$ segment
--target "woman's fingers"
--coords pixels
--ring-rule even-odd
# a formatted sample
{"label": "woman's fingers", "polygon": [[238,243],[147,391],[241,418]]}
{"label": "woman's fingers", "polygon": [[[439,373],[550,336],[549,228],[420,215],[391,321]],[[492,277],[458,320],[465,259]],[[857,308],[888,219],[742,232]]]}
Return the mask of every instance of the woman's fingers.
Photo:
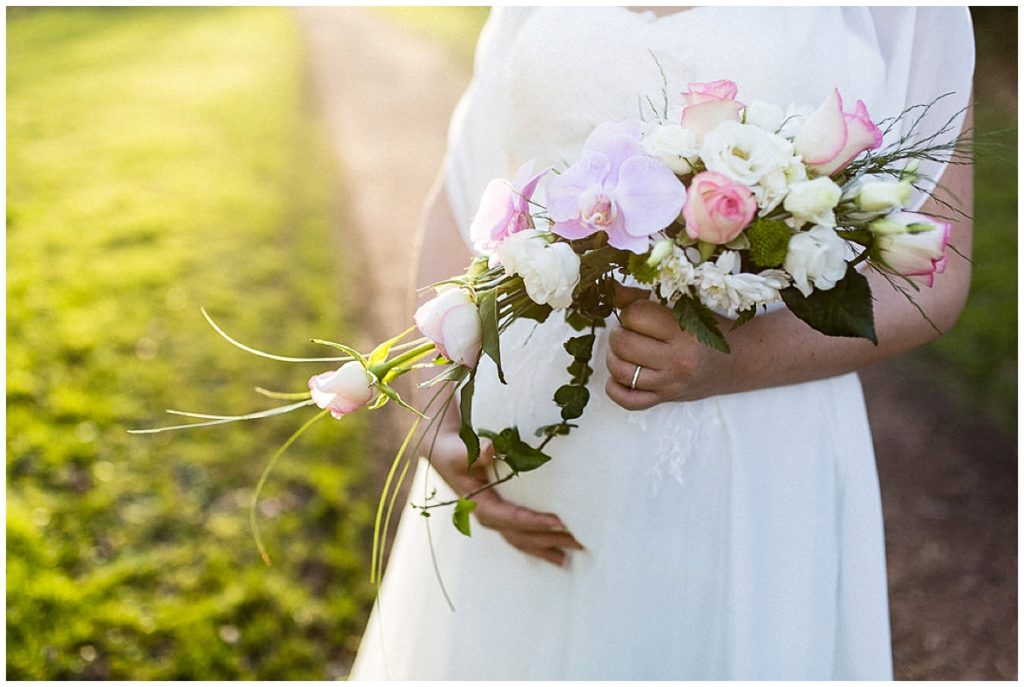
{"label": "woman's fingers", "polygon": [[606,394],[616,403],[625,409],[633,411],[644,410],[651,408],[661,402],[660,396],[654,392],[640,389],[634,390],[625,385],[620,384],[611,376],[605,386]]}
{"label": "woman's fingers", "polygon": [[[638,364],[621,359],[610,348],[606,354],[606,366],[613,380],[621,386],[628,389],[632,388],[645,391],[655,391],[661,388],[663,373],[657,369],[645,367]],[[639,366],[639,374],[636,373]]]}
{"label": "woman's fingers", "polygon": [[653,293],[647,289],[640,289],[624,286],[616,282],[613,283],[614,293],[613,302],[616,307],[621,309],[633,302],[641,300],[648,300]]}
{"label": "woman's fingers", "polygon": [[552,513],[543,513],[513,504],[503,499],[493,489],[481,493],[476,496],[477,506],[474,512],[481,525],[494,529],[504,531],[564,532],[566,528],[559,518]]}

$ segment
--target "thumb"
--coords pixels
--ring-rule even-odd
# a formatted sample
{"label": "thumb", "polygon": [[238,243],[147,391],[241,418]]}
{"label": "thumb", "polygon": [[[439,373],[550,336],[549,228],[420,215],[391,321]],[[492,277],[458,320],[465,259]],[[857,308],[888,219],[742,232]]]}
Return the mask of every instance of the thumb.
{"label": "thumb", "polygon": [[641,289],[624,286],[614,281],[614,303],[617,308],[621,309],[633,302],[641,300],[648,300],[652,292],[647,289]]}

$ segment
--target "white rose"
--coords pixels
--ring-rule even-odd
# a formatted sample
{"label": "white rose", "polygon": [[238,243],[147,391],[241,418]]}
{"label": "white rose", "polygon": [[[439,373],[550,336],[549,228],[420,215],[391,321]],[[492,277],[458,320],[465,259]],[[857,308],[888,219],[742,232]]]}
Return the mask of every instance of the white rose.
{"label": "white rose", "polygon": [[848,245],[828,226],[817,226],[808,231],[799,232],[791,237],[783,267],[793,279],[793,284],[805,297],[810,295],[813,289],[829,290],[845,276],[847,268],[846,258]]}
{"label": "white rose", "polygon": [[885,181],[867,182],[859,186],[855,192],[855,201],[859,209],[866,212],[884,212],[901,209],[909,202],[912,190],[912,184],[910,178],[899,181]]}
{"label": "white rose", "polygon": [[508,274],[518,275],[523,279],[527,293],[534,302],[558,309],[569,307],[572,301],[572,292],[579,280],[580,258],[568,244],[560,242],[549,243],[542,231],[526,230],[509,236],[497,247],[497,255]]}
{"label": "white rose", "polygon": [[760,128],[773,133],[777,133],[785,118],[785,113],[779,106],[756,99],[752,99],[746,105],[744,115],[744,123],[756,126]]}
{"label": "white rose", "polygon": [[311,397],[315,404],[322,409],[329,410],[333,417],[338,419],[368,404],[376,394],[375,380],[358,361],[349,361],[336,370],[312,376],[308,381]]}
{"label": "white rose", "polygon": [[783,203],[784,209],[792,214],[797,219],[805,222],[833,227],[836,223],[834,209],[839,202],[842,194],[842,189],[828,177],[820,177],[814,180],[797,182],[791,185]]}
{"label": "white rose", "polygon": [[480,355],[482,336],[482,326],[477,306],[467,291],[461,288],[448,288],[418,308],[414,315],[414,321],[422,334],[435,342],[440,353],[447,359],[470,368],[475,367]]}
{"label": "white rose", "polygon": [[642,144],[647,153],[661,161],[678,175],[686,175],[693,171],[691,161],[697,157],[697,135],[692,131],[684,128],[676,123],[654,124],[642,139]]}

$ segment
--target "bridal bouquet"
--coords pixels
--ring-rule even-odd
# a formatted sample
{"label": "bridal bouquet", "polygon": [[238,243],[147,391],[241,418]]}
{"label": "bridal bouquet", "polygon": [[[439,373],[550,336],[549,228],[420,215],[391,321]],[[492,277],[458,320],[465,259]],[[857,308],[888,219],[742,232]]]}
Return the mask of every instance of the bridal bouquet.
{"label": "bridal bouquet", "polygon": [[[286,448],[314,422],[327,415],[339,419],[364,407],[378,408],[392,400],[413,412],[415,418],[388,474],[377,513],[373,577],[377,576],[384,537],[400,485],[425,436],[421,423],[434,424],[458,393],[462,436],[470,466],[479,457],[481,436],[492,442],[495,455],[510,471],[485,489],[548,462],[548,442],[571,431],[589,403],[592,352],[597,331],[612,314],[615,281],[645,287],[677,317],[680,327],[711,348],[730,351],[721,324],[731,321],[733,330],[777,302],[822,334],[875,339],[870,284],[859,270],[869,264],[909,297],[920,281],[929,286],[946,265],[951,224],[904,209],[918,180],[919,160],[945,160],[955,155],[956,138],[938,140],[951,132],[951,122],[931,136],[914,138],[915,129],[930,105],[916,106],[891,119],[875,124],[861,101],[848,111],[838,90],[816,109],[737,101],[737,84],[723,81],[688,84],[680,121],[668,121],[668,98],[652,119],[600,124],[589,134],[578,159],[563,169],[536,169],[524,163],[513,180],[497,179],[487,185],[469,232],[479,254],[463,273],[431,286],[437,293],[414,313],[415,327],[365,353],[335,341],[313,340],[340,350],[342,366],[310,377],[307,392],[268,395],[295,403],[239,417],[190,414],[206,421],[173,429],[268,417],[314,405],[322,409],[280,447],[258,483],[253,505],[270,469]],[[562,419],[525,437],[517,427],[478,428],[471,415],[479,357],[489,356],[502,383],[501,336],[515,320],[543,322],[553,315],[564,318],[577,333],[563,343],[572,359],[565,382],[553,395]],[[414,369],[434,369],[434,376],[419,386],[437,390],[419,410],[402,399],[393,382]],[[468,536],[473,493],[448,502],[433,497],[415,506],[425,517],[437,506],[452,505],[454,525]],[[905,135],[883,149],[883,135],[913,117]],[[252,509],[251,520],[258,548],[267,561]],[[272,357],[235,341],[209,320],[226,339],[251,352]]]}

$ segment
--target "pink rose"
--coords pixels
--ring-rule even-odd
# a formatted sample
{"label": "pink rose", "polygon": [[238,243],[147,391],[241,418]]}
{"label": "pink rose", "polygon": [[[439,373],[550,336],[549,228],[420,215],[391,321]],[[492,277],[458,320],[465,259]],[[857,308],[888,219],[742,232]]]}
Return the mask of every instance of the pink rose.
{"label": "pink rose", "polygon": [[688,83],[689,91],[681,94],[684,101],[681,122],[681,126],[692,131],[700,136],[710,131],[723,121],[740,121],[740,115],[743,105],[735,100],[738,91],[737,84],[728,80],[720,80],[709,83]]}
{"label": "pink rose", "polygon": [[757,201],[750,189],[717,172],[706,171],[695,175],[688,190],[683,211],[687,234],[692,238],[713,244],[725,244],[736,238],[752,220],[757,208]]}
{"label": "pink rose", "polygon": [[479,358],[482,339],[482,326],[477,306],[467,291],[461,288],[448,288],[418,308],[414,315],[414,321],[423,335],[435,342],[440,353],[447,359],[469,368],[475,367]]}
{"label": "pink rose", "polygon": [[329,371],[309,378],[308,384],[314,403],[320,408],[329,410],[333,417],[338,418],[355,411],[369,403],[375,395],[375,387],[372,378],[358,361],[349,361],[334,371]]}
{"label": "pink rose", "polygon": [[843,101],[837,89],[821,106],[807,118],[794,140],[794,151],[801,156],[806,166],[812,171],[829,176],[842,169],[861,153],[867,150],[878,148],[882,143],[882,133],[871,120],[864,103],[858,100],[852,113],[843,112]]}
{"label": "pink rose", "polygon": [[888,216],[886,220],[904,225],[907,229],[906,233],[876,235],[874,248],[883,266],[898,274],[908,277],[921,277],[928,287],[933,286],[935,274],[944,272],[948,259],[948,245],[951,233],[951,225],[917,213],[899,212]]}

